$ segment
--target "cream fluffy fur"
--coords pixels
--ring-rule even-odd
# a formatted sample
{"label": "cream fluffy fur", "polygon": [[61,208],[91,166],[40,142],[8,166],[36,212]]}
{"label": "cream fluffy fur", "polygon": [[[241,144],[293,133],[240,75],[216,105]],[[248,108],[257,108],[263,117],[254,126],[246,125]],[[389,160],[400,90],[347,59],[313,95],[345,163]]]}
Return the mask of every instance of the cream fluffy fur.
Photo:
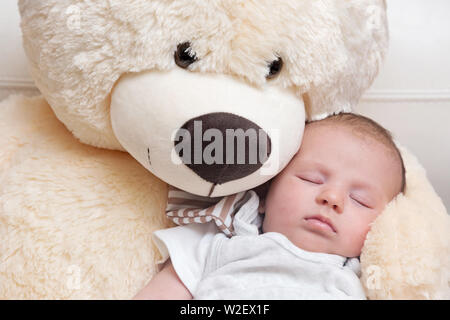
{"label": "cream fluffy fur", "polygon": [[[163,214],[167,191],[165,183],[157,179],[126,153],[104,150],[82,144],[72,137],[71,132],[82,141],[93,146],[122,150],[111,128],[109,109],[112,88],[125,72],[174,69],[173,53],[177,44],[189,40],[200,59],[189,71],[220,73],[241,79],[247,85],[263,87],[268,62],[280,54],[286,63],[283,72],[270,84],[294,90],[307,104],[309,118],[318,118],[352,107],[374,78],[387,46],[387,33],[384,0],[317,1],[303,0],[175,0],[100,0],[96,1],[58,0],[19,0],[24,41],[34,79],[45,98],[11,97],[0,105],[0,299],[130,299],[154,274],[155,251],[150,239],[153,230],[169,226]],[[450,219],[441,201],[428,182],[424,171],[413,157],[404,151],[407,170],[407,192],[391,203],[375,222],[369,234],[362,253],[362,282],[369,298],[450,298],[449,278]]]}
{"label": "cream fluffy fur", "polygon": [[151,233],[156,229],[167,227],[168,223],[162,213],[165,207],[167,194],[166,184],[157,179],[127,154],[122,152],[102,150],[79,143],[56,118],[43,98],[32,98],[12,97],[0,104],[0,222],[0,299],[127,299],[132,297],[148,280],[154,272],[155,250],[151,243]]}

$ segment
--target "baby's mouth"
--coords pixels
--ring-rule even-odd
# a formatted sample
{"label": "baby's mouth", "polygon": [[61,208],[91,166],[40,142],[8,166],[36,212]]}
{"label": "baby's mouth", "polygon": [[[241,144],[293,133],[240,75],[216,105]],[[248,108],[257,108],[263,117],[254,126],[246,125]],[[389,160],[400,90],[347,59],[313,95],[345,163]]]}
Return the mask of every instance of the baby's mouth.
{"label": "baby's mouth", "polygon": [[312,228],[317,228],[323,231],[337,233],[337,232],[330,219],[324,216],[320,215],[316,215],[314,216],[307,217],[304,219]]}

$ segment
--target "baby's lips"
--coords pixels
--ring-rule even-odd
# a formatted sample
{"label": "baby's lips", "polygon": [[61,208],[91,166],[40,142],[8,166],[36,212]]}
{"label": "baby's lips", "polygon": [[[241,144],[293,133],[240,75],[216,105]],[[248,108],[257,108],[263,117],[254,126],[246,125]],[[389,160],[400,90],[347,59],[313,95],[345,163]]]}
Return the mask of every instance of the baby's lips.
{"label": "baby's lips", "polygon": [[333,233],[337,233],[336,229],[335,228],[330,219],[324,216],[320,215],[316,215],[314,216],[306,217],[305,220],[306,221],[312,225],[322,229],[325,230],[332,231]]}

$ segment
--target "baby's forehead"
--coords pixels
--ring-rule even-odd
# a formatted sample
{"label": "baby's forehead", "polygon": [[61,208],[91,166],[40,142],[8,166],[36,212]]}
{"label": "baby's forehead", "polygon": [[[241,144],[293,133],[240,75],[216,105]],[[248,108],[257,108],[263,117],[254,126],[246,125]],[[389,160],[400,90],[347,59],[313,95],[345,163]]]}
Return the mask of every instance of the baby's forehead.
{"label": "baby's forehead", "polygon": [[[301,161],[304,163],[308,161],[315,162],[316,159],[312,158],[318,149],[325,149],[332,145],[336,146],[336,143],[342,146],[352,143],[357,143],[363,146],[367,153],[373,152],[373,158],[391,164],[387,166],[393,168],[398,174],[402,192],[404,190],[405,180],[404,164],[400,153],[396,147],[390,135],[381,131],[382,127],[376,128],[359,124],[349,123],[337,120],[331,121],[322,120],[316,122],[306,123],[302,146],[296,156],[297,162]],[[328,159],[325,157],[320,159],[326,163]]]}

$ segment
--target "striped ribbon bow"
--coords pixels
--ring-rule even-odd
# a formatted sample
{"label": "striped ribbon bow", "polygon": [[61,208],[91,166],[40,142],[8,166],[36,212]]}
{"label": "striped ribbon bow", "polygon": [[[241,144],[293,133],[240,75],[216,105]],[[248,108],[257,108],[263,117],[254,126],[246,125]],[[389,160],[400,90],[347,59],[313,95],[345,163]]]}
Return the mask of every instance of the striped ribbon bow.
{"label": "striped ribbon bow", "polygon": [[169,186],[168,199],[166,210],[166,216],[177,225],[184,225],[194,223],[206,223],[213,220],[217,226],[223,233],[229,237],[234,236],[233,218],[236,213],[249,198],[245,196],[249,191],[240,192],[229,196],[212,198],[194,195],[171,186]]}

